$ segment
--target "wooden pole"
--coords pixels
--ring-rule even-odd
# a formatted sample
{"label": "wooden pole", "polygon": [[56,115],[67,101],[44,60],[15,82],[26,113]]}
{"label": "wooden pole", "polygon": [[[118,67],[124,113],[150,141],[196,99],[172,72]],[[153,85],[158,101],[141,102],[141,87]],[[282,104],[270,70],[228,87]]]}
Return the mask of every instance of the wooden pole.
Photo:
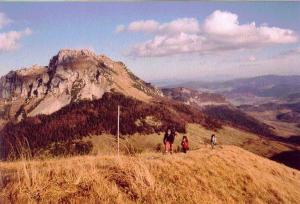
{"label": "wooden pole", "polygon": [[119,143],[119,139],[120,133],[119,135],[120,127],[120,107],[118,104],[118,113],[117,128],[117,141],[118,155],[119,158],[119,147],[120,147]]}

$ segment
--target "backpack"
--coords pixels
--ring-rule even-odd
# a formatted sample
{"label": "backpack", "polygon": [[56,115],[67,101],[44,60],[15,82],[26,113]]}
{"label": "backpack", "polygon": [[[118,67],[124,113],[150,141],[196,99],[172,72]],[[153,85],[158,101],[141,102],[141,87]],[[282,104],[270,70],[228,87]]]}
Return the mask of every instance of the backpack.
{"label": "backpack", "polygon": [[189,145],[187,141],[182,141],[181,145],[182,145],[183,148],[188,149],[189,149]]}
{"label": "backpack", "polygon": [[211,139],[211,143],[216,144],[216,136],[212,136]]}

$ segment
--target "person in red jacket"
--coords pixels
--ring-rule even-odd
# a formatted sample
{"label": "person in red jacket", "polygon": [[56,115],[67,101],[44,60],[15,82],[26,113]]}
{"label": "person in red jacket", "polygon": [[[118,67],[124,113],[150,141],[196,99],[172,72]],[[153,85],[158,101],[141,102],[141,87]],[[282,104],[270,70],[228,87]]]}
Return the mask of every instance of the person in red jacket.
{"label": "person in red jacket", "polygon": [[189,149],[189,142],[187,136],[183,136],[181,144],[182,148],[182,150],[184,153],[188,153],[187,152]]}

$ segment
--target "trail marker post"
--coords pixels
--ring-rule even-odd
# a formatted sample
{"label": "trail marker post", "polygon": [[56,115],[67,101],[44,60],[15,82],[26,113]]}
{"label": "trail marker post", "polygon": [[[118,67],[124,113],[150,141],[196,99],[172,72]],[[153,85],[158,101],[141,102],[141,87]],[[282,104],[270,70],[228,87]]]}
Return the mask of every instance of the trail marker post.
{"label": "trail marker post", "polygon": [[120,149],[119,141],[120,133],[119,135],[120,127],[120,107],[118,104],[118,112],[117,127],[117,145],[118,151],[117,149],[118,153],[118,158],[119,156],[119,147]]}

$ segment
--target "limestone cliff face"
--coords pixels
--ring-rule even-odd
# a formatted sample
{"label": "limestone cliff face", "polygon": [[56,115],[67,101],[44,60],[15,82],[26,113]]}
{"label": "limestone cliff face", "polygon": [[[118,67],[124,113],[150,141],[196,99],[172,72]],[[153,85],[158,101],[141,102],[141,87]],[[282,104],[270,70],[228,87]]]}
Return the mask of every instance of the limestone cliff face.
{"label": "limestone cliff face", "polygon": [[49,78],[47,72],[46,74],[47,68],[43,67],[34,66],[29,69],[22,69],[17,71],[13,71],[9,72],[6,76],[0,78],[0,97],[3,99],[13,99],[17,97],[27,98],[31,93],[34,90],[41,92],[41,83],[45,82],[45,83],[49,81]]}
{"label": "limestone cliff face", "polygon": [[15,118],[21,119],[25,116],[33,116],[39,114],[50,114],[60,109],[70,103],[82,100],[91,100],[101,98],[104,93],[112,90],[123,93],[125,95],[131,96],[143,101],[149,101],[154,97],[163,95],[161,91],[140,79],[130,72],[122,62],[116,62],[103,55],[98,55],[88,50],[70,50],[66,49],[58,52],[50,61],[49,65],[44,67],[36,65],[32,67],[10,72],[0,79],[0,107],[2,110],[0,117],[5,116],[10,119]]}

